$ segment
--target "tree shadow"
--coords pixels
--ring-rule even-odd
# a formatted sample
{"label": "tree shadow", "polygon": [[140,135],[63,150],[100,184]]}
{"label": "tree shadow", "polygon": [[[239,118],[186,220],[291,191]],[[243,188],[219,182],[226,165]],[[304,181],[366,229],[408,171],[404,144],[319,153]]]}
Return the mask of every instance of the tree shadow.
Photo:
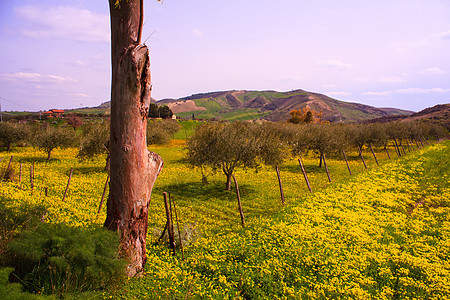
{"label": "tree shadow", "polygon": [[18,159],[17,161],[20,163],[37,163],[54,162],[60,162],[61,160],[57,158],[51,158],[48,162],[46,157],[42,156],[43,157],[23,157]]}
{"label": "tree shadow", "polygon": [[[298,163],[298,165],[289,165],[283,166],[283,164],[280,168],[280,172],[288,172],[297,174],[301,174],[302,172],[301,167]],[[307,173],[325,173],[326,171],[324,167],[320,167],[317,165],[304,165],[305,171]]]}
{"label": "tree shadow", "polygon": [[107,174],[107,171],[104,171],[104,167],[100,166],[81,166],[79,167],[74,167],[73,172],[73,174],[79,174],[88,175],[94,173],[103,173]]}
{"label": "tree shadow", "polygon": [[[236,191],[233,183],[231,191],[225,190],[225,182],[219,181],[212,181],[207,184],[199,182],[193,182],[173,184],[155,187],[155,189],[152,194],[159,194],[163,192],[171,193],[175,197],[185,199],[195,199],[198,201],[208,201],[212,198],[216,198],[220,200],[233,201],[236,199]],[[257,193],[249,184],[239,184],[238,180],[241,197],[253,195]]]}

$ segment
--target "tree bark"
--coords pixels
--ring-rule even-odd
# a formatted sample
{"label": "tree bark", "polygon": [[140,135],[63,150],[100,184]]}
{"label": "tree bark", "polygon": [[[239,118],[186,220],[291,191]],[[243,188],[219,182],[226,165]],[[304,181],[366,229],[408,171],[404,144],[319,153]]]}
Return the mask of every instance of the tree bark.
{"label": "tree bark", "polygon": [[134,276],[142,271],[146,262],[146,241],[148,217],[148,207],[154,183],[163,166],[163,161],[158,155],[147,150],[146,131],[151,88],[149,51],[145,45],[139,45],[138,40],[142,10],[142,1],[136,0],[121,1],[119,6],[115,6],[115,0],[109,0],[110,9],[111,31],[112,71],[110,149],[110,192],[107,204],[107,217],[103,226],[114,231],[119,231],[121,239],[119,254],[128,259],[127,276]]}
{"label": "tree bark", "polygon": [[369,144],[371,151],[375,160],[377,165],[379,165],[377,158],[371,144]]}

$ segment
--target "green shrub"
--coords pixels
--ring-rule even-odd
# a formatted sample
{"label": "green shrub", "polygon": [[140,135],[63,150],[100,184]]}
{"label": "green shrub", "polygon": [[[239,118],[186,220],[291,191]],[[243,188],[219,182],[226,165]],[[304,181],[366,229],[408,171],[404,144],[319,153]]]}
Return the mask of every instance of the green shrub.
{"label": "green shrub", "polygon": [[11,262],[15,269],[11,277],[24,284],[24,289],[32,293],[53,294],[60,296],[66,293],[76,293],[101,289],[124,278],[125,262],[117,257],[119,241],[117,234],[101,228],[93,230],[69,227],[66,225],[41,223],[33,230],[25,231],[10,243],[8,248],[11,256]]}

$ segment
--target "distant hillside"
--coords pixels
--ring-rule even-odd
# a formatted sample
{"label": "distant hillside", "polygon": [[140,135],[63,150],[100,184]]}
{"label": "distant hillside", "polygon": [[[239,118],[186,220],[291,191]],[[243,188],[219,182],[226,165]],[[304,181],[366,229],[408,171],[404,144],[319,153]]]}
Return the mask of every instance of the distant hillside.
{"label": "distant hillside", "polygon": [[391,108],[377,108],[362,104],[340,101],[321,94],[308,92],[301,90],[287,92],[265,91],[226,91],[196,94],[179,99],[165,99],[157,102],[161,104],[167,104],[177,116],[186,117],[194,115],[198,118],[219,118],[229,120],[239,119],[237,120],[262,119],[276,121],[282,121],[290,118],[289,111],[300,109],[307,107],[315,111],[323,113],[323,119],[332,122],[350,122],[366,120],[375,118],[399,115],[409,115],[414,112]]}
{"label": "distant hillside", "polygon": [[439,123],[450,129],[450,104],[440,104],[429,108],[427,108],[419,112],[404,116],[392,116],[377,118],[367,122],[373,123],[378,122],[403,121],[418,120],[426,119],[432,122]]}
{"label": "distant hillside", "polygon": [[[351,122],[366,121],[378,118],[401,118],[412,114],[415,112],[393,108],[378,108],[357,103],[346,102],[334,99],[322,94],[298,90],[287,92],[265,91],[237,91],[233,90],[205,93],[201,93],[178,99],[164,99],[159,101],[151,100],[161,105],[168,105],[177,116],[183,118],[189,118],[193,115],[197,118],[203,119],[248,120],[261,119],[273,121],[284,121],[290,118],[290,111],[306,108],[323,113],[322,118],[327,121],[333,122]],[[70,112],[91,113],[100,113],[109,114],[110,102],[105,102],[96,107],[77,109]]]}

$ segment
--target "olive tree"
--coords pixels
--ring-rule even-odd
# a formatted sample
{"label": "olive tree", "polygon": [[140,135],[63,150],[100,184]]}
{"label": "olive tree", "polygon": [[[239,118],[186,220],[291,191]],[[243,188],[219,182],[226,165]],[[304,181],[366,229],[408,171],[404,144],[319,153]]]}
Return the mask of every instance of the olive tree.
{"label": "olive tree", "polygon": [[109,130],[110,132],[109,124],[97,123],[86,125],[83,129],[83,136],[80,143],[79,151],[77,156],[80,160],[91,159],[97,156],[105,154],[107,155],[106,161],[105,170],[109,170],[110,162],[109,139]]}
{"label": "olive tree", "polygon": [[27,126],[9,122],[1,122],[0,125],[0,141],[6,149],[8,151],[9,151],[12,145],[20,141],[23,141],[28,139],[29,135],[29,131]]}
{"label": "olive tree", "polygon": [[233,173],[237,167],[257,167],[258,163],[257,159],[259,152],[259,145],[254,130],[254,126],[245,122],[221,123],[212,122],[214,123],[205,123],[198,127],[191,138],[187,142],[186,146],[187,152],[187,160],[194,166],[200,167],[209,166],[214,170],[221,169],[226,177],[226,190],[231,190],[231,182]]}
{"label": "olive tree", "polygon": [[51,158],[52,151],[57,148],[66,148],[71,147],[75,145],[77,141],[77,136],[71,131],[66,128],[49,126],[42,126],[36,130],[34,134],[34,145],[47,154],[47,160],[48,162]]}

